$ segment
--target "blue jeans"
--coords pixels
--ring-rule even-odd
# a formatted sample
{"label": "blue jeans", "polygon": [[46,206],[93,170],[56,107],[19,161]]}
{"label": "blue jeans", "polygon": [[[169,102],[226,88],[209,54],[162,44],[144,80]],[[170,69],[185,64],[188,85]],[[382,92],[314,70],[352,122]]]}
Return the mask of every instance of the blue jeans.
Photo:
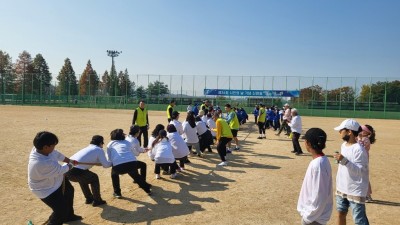
{"label": "blue jeans", "polygon": [[336,198],[336,205],[337,211],[346,213],[348,212],[348,208],[351,207],[352,211],[353,220],[356,225],[369,225],[369,223],[368,219],[366,215],[366,209],[365,204],[356,203],[348,200],[347,198],[341,198],[343,197],[337,195]]}

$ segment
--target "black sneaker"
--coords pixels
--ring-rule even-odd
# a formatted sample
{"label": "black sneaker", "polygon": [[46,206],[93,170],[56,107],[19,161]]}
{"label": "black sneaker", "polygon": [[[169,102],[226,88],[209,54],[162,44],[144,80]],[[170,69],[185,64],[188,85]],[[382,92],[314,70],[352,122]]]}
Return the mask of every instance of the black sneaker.
{"label": "black sneaker", "polygon": [[113,193],[113,196],[118,199],[122,198],[122,195],[119,193]]}
{"label": "black sneaker", "polygon": [[92,204],[93,203],[93,199],[86,199],[85,204]]}
{"label": "black sneaker", "polygon": [[95,199],[92,204],[93,207],[99,206],[107,203],[105,202],[107,201],[102,200],[96,201]]}
{"label": "black sneaker", "polygon": [[74,221],[82,220],[84,218],[80,217],[82,216],[76,215],[75,214],[67,218],[64,222],[65,223],[71,222]]}

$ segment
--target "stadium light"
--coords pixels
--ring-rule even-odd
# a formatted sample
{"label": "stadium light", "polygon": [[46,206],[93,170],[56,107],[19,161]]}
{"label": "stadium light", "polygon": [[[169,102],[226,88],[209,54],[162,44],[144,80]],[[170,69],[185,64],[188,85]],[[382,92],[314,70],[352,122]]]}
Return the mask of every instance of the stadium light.
{"label": "stadium light", "polygon": [[[122,54],[122,51],[111,50],[107,50],[107,55],[111,57],[112,59],[112,65],[110,75],[110,77],[113,77],[113,68],[115,68],[114,63],[114,57],[118,57],[121,52]],[[114,96],[116,96],[116,92],[117,90],[116,85],[117,87],[117,83],[115,80],[114,89]],[[115,76],[116,78],[116,75]]]}

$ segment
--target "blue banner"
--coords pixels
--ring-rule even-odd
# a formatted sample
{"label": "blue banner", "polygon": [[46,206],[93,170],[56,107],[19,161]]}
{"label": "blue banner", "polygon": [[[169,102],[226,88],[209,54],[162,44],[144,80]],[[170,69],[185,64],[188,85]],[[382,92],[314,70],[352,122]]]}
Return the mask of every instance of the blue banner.
{"label": "blue banner", "polygon": [[219,89],[204,89],[204,95],[217,95],[230,96],[234,96],[251,97],[249,96],[256,97],[299,97],[299,93],[301,93],[297,90],[289,90],[291,91],[285,90],[239,90]]}

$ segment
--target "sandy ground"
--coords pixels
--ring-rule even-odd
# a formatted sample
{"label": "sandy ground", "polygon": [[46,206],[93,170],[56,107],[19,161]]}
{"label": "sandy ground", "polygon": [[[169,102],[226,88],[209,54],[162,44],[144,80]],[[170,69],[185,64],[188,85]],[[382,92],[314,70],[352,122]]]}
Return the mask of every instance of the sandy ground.
{"label": "sandy ground", "polygon": [[[126,175],[121,177],[123,199],[113,199],[110,170],[97,167],[91,169],[100,176],[102,197],[109,203],[101,207],[94,207],[84,204],[84,198],[78,183],[73,183],[75,190],[75,213],[84,217],[82,221],[70,224],[232,224],[300,224],[300,217],[296,210],[298,196],[306,169],[311,159],[310,153],[299,156],[293,155],[291,141],[283,136],[276,137],[271,130],[267,130],[267,140],[258,140],[255,123],[248,122],[238,134],[242,148],[228,156],[229,166],[222,168],[215,167],[219,160],[217,153],[206,154],[204,158],[192,157],[186,171],[180,173],[178,178],[173,180],[166,175],[160,180],[155,180],[153,172],[153,164],[144,153],[139,158],[148,164],[147,180],[153,185],[153,196],[148,196]],[[105,137],[106,143],[110,140],[109,133],[116,128],[122,128],[127,131],[132,121],[132,110],[113,110],[61,108],[18,106],[0,106],[0,141],[1,145],[0,168],[2,172],[0,177],[1,187],[0,197],[1,201],[0,224],[26,224],[29,219],[36,224],[42,224],[52,211],[31,193],[27,185],[27,164],[33,138],[38,131],[47,130],[55,133],[60,141],[56,148],[66,156],[70,156],[80,149],[88,145],[92,135],[99,134]],[[398,224],[400,208],[400,177],[397,172],[400,158],[397,142],[400,120],[388,120],[358,119],[361,124],[369,123],[376,129],[378,141],[371,147],[370,174],[375,203],[367,203],[367,214],[371,224]],[[332,129],[344,119],[336,118],[303,117],[303,130],[313,127],[319,127],[325,130],[329,136],[325,153],[330,156],[339,149],[342,142],[337,132]],[[150,112],[151,130],[158,123],[166,124],[165,112]],[[331,158],[334,183],[335,183],[337,167]],[[337,224],[335,209],[329,224]],[[353,224],[350,213],[347,219],[349,224]],[[304,142],[300,141],[304,151]],[[186,116],[183,112],[181,120]]]}

